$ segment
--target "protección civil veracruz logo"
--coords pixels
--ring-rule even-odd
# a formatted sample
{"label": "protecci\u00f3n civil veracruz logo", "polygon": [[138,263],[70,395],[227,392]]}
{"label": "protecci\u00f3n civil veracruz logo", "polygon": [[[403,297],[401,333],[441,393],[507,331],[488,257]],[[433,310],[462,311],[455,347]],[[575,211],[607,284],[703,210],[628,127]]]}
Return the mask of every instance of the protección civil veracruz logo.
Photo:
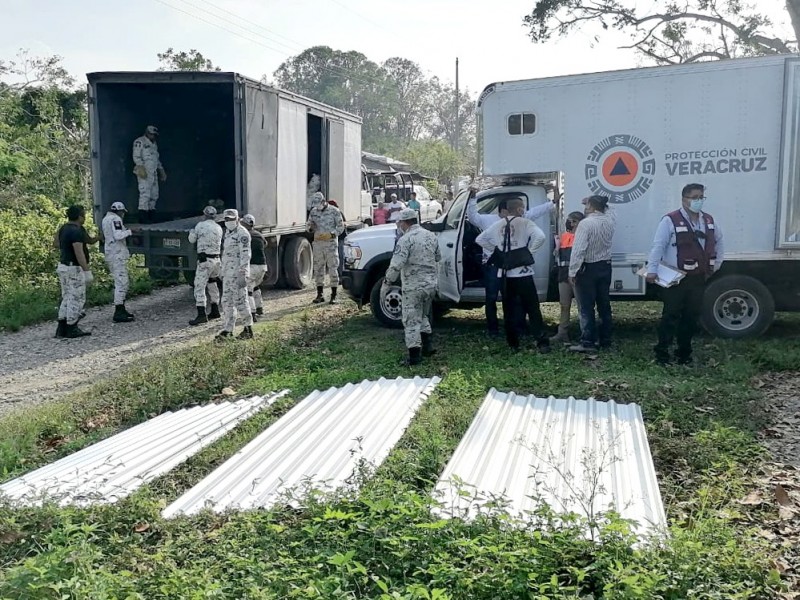
{"label": "protecci\u00f3n civil veracruz logo", "polygon": [[632,202],[643,196],[653,183],[656,171],[656,161],[652,150],[648,144],[640,138],[626,134],[608,136],[593,148],[587,158],[585,166],[585,177],[589,188],[593,194],[609,196],[611,203],[620,204]]}

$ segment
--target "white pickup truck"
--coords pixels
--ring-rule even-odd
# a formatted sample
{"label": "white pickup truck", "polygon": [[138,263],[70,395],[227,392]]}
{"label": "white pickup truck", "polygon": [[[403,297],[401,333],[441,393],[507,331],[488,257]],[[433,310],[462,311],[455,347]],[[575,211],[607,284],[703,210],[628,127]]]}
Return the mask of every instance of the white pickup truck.
{"label": "white pickup truck", "polygon": [[[439,270],[439,286],[434,310],[440,310],[452,307],[474,308],[485,304],[485,289],[483,285],[481,259],[483,250],[474,242],[480,231],[466,220],[467,190],[461,190],[447,213],[434,221],[421,225],[437,234],[442,257]],[[349,235],[344,242],[344,267],[341,284],[350,297],[361,305],[369,303],[377,320],[388,327],[401,327],[401,313],[402,293],[399,286],[391,286],[385,294],[381,295],[381,283],[392,256],[396,238],[396,226],[392,224],[365,228]],[[516,185],[510,184],[479,192],[476,197],[479,212],[496,214],[500,203],[516,197],[522,197],[530,207],[550,201],[543,186],[535,185]],[[550,289],[550,274],[554,241],[553,236],[548,236],[550,243],[543,246],[536,254],[536,284],[542,301],[557,298],[557,291]],[[536,223],[546,232],[555,232],[549,216],[543,216]]]}

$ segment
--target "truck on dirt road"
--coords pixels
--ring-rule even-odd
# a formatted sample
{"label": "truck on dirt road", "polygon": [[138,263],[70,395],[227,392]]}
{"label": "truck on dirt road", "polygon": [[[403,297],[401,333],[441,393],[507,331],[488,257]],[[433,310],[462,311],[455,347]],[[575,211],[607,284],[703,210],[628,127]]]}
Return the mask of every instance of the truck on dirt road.
{"label": "truck on dirt road", "polygon": [[[800,58],[786,55],[649,68],[491,84],[478,100],[480,173],[505,184],[478,195],[479,211],[496,212],[497,199],[510,193],[523,197],[529,205],[547,201],[547,189],[555,190],[559,210],[550,222],[538,223],[554,237],[562,231],[565,213],[582,209],[581,199],[594,193],[608,196],[617,215],[611,293],[616,300],[646,300],[658,298],[659,288],[636,274],[645,265],[659,219],[679,206],[682,186],[694,182],[706,185],[707,207],[724,235],[725,262],[707,285],[703,310],[703,323],[712,334],[731,338],[758,336],[771,325],[776,311],[800,311]],[[439,235],[441,254],[438,300],[441,305],[475,307],[486,299],[475,262],[479,251],[474,243],[475,230],[465,219],[466,190],[461,192],[447,214],[427,227]],[[391,256],[394,235],[377,227],[350,235],[345,242],[344,286],[358,302],[370,302],[376,318],[386,325],[399,325],[402,291],[392,287],[384,298],[375,287]],[[536,257],[537,286],[542,300],[557,300],[556,286],[552,285],[553,239]]]}
{"label": "truck on dirt road", "polygon": [[195,247],[188,242],[188,235],[208,203],[256,216],[256,228],[264,233],[268,243],[269,273],[265,282],[299,289],[311,283],[313,253],[306,229],[308,181],[319,175],[321,191],[341,208],[348,232],[359,227],[370,214],[370,198],[361,169],[361,118],[320,103],[252,80],[232,72],[103,72],[88,74],[91,160],[95,219],[99,222],[113,201],[125,202],[131,223],[137,223],[138,185],[133,171],[132,144],[150,124],[160,128],[159,153],[169,178],[162,185],[153,223],[133,225],[134,234],[129,240],[130,252],[144,255],[145,266],[158,278],[175,279],[182,270],[191,278],[196,266]]}

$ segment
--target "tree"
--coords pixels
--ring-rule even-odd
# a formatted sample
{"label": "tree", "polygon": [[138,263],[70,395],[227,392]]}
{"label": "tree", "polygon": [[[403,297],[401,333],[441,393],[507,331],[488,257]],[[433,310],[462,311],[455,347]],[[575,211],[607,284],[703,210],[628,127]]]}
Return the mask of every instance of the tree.
{"label": "tree", "polygon": [[382,65],[385,76],[390,85],[386,87],[388,109],[387,114],[391,134],[406,144],[418,139],[425,130],[432,112],[429,95],[430,84],[418,64],[410,60],[398,57],[394,57],[386,60]]}
{"label": "tree", "polygon": [[177,52],[171,47],[164,52],[157,54],[160,64],[159,71],[220,71],[221,69],[213,64],[211,60],[206,58],[197,49],[190,49],[188,52],[184,51]]}
{"label": "tree", "polygon": [[456,121],[455,99],[455,87],[448,82],[443,82],[434,76],[430,83],[430,100],[432,108],[432,117],[429,126],[429,131],[431,136],[445,141],[452,146],[456,146],[456,139],[458,135],[458,147],[463,156],[470,162],[474,154],[476,131],[475,113],[476,109],[476,102],[471,98],[468,90],[460,90],[458,98],[458,117]]}
{"label": "tree", "polygon": [[572,31],[595,23],[605,31],[611,29],[631,34],[632,43],[622,48],[634,49],[658,64],[673,64],[693,62],[705,59],[724,59],[745,56],[792,53],[797,51],[800,34],[800,0],[784,0],[795,31],[795,39],[785,39],[770,31],[774,24],[754,6],[740,0],[656,0],[654,4],[632,0],[537,0],[533,11],[523,19],[531,40],[537,43],[545,42],[553,36],[565,36]]}
{"label": "tree", "polygon": [[364,122],[362,133],[365,147],[374,147],[390,132],[386,117],[387,103],[387,82],[383,68],[357,51],[338,51],[326,46],[314,46],[282,63],[273,75],[278,86],[360,116]]}
{"label": "tree", "polygon": [[443,140],[427,139],[412,143],[403,155],[405,160],[417,171],[425,176],[433,178],[440,182],[446,182],[461,174],[464,168],[464,158]]}
{"label": "tree", "polygon": [[14,60],[0,64],[0,116],[0,180],[2,184],[0,195],[0,207],[36,205],[38,196],[47,196],[59,204],[87,202],[90,175],[89,162],[86,94],[84,89],[74,89],[74,81],[62,66],[60,57],[32,57],[23,49]]}

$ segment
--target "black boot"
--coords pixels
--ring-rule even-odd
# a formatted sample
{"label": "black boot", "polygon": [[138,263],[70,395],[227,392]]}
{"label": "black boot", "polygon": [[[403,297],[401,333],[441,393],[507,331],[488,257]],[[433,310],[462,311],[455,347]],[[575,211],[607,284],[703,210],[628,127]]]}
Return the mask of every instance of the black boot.
{"label": "black boot", "polygon": [[116,323],[130,322],[134,320],[134,317],[125,311],[124,305],[116,305],[114,314],[112,320]]}
{"label": "black boot", "polygon": [[135,316],[127,310],[127,309],[124,303],[122,305],[122,310],[127,317],[132,321],[135,320]]}
{"label": "black boot", "polygon": [[422,349],[419,347],[413,347],[408,349],[408,355],[401,363],[402,365],[407,366],[411,366],[419,364],[422,362]]}
{"label": "black boot", "polygon": [[219,332],[215,337],[215,341],[223,341],[233,336],[232,332],[223,330],[223,331]]}
{"label": "black boot", "polygon": [[331,297],[329,303],[333,305],[338,304],[337,296],[337,292],[338,288],[336,287],[332,287],[331,290]]}
{"label": "black boot", "polygon": [[433,347],[432,333],[421,333],[422,343],[422,347],[421,351],[422,355],[426,357],[431,356],[437,352]]}
{"label": "black boot", "polygon": [[218,304],[213,303],[212,302],[210,311],[208,315],[208,319],[210,320],[222,318],[220,313]]}
{"label": "black boot", "polygon": [[59,319],[56,332],[54,338],[62,338],[66,337],[67,328],[67,324],[66,319]]}
{"label": "black boot", "polygon": [[263,307],[257,307],[256,310],[256,315],[258,315],[260,316],[264,314],[263,311]]}
{"label": "black boot", "polygon": [[147,224],[150,222],[149,215],[149,211],[145,210],[139,210],[139,220],[140,224]]}
{"label": "black boot", "polygon": [[189,321],[190,326],[195,326],[209,322],[208,321],[208,317],[206,314],[204,306],[197,306],[197,315],[195,319]]}
{"label": "black boot", "polygon": [[317,286],[317,294],[316,298],[311,302],[314,304],[319,304],[324,302],[323,291],[323,286]]}
{"label": "black boot", "polygon": [[258,314],[255,312],[254,312],[250,314],[254,323],[257,322],[258,322]]}
{"label": "black boot", "polygon": [[80,329],[76,324],[71,325],[67,325],[65,335],[66,338],[77,338],[91,335],[91,332],[86,332]]}
{"label": "black boot", "polygon": [[237,337],[237,339],[253,339],[254,335],[253,333],[252,326],[245,326],[243,330]]}

